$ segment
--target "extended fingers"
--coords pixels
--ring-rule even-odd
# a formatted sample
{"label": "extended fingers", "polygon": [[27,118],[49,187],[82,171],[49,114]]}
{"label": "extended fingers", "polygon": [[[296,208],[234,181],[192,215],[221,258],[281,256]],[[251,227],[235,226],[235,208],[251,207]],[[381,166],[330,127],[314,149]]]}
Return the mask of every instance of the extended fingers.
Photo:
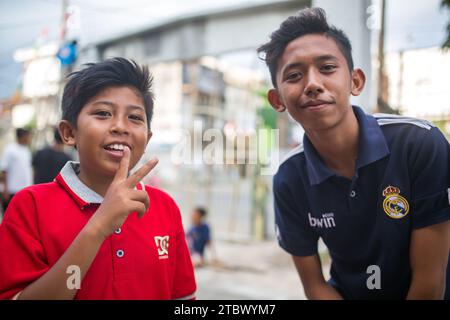
{"label": "extended fingers", "polygon": [[129,187],[133,187],[137,185],[139,181],[145,177],[157,164],[158,163],[158,159],[153,159],[147,162],[127,179],[127,183]]}
{"label": "extended fingers", "polygon": [[124,154],[119,164],[119,167],[115,174],[114,181],[122,181],[126,179],[128,175],[129,164],[130,158],[130,150],[128,146],[124,146]]}

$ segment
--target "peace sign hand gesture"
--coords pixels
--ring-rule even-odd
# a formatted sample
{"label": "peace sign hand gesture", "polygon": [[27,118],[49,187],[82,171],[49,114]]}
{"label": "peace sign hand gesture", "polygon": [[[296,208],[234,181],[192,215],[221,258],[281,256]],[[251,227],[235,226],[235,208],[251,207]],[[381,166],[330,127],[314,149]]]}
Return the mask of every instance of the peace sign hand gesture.
{"label": "peace sign hand gesture", "polygon": [[143,178],[158,164],[158,159],[153,159],[144,164],[140,169],[128,177],[128,172],[130,157],[130,150],[126,145],[124,148],[124,155],[121,160],[117,171],[114,178],[105,195],[103,202],[96,212],[88,222],[101,236],[106,237],[113,233],[117,228],[121,227],[130,213],[137,212],[140,219],[149,208],[149,199],[146,190],[136,190],[135,187],[139,182]]}

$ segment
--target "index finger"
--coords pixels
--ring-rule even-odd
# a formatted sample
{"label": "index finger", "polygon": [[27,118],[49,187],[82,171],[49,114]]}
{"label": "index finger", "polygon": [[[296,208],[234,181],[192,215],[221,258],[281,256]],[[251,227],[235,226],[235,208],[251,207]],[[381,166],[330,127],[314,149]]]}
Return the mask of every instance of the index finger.
{"label": "index finger", "polygon": [[156,159],[152,159],[147,162],[127,179],[127,184],[128,186],[133,188],[138,184],[140,180],[146,176],[157,164],[159,160],[155,158]]}
{"label": "index finger", "polygon": [[128,146],[124,146],[123,155],[123,156],[119,164],[119,166],[118,170],[117,170],[113,181],[117,181],[116,182],[125,180],[127,178],[130,158],[130,150]]}

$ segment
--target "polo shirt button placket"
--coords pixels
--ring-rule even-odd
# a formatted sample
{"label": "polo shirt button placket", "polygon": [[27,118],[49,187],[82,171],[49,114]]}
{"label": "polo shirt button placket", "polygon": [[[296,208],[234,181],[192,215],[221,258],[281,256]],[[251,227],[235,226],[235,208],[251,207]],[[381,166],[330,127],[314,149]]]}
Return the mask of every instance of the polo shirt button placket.
{"label": "polo shirt button placket", "polygon": [[350,193],[350,197],[353,198],[356,196],[356,193],[353,189]]}

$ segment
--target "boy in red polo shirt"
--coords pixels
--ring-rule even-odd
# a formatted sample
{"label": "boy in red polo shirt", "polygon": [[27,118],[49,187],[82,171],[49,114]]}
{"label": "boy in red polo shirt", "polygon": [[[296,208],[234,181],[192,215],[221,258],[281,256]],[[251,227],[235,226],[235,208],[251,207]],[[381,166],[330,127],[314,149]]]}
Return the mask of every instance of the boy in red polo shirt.
{"label": "boy in red polo shirt", "polygon": [[68,162],[53,182],[31,186],[17,193],[10,205],[0,226],[0,298],[5,299],[193,299],[196,287],[193,268],[186,242],[179,209],[170,196],[160,190],[141,184],[140,180],[148,174],[158,161],[152,159],[132,174],[128,174],[141,157],[151,136],[150,125],[153,106],[153,97],[150,90],[152,80],[148,69],[122,58],[115,58],[96,64],[88,64],[87,68],[71,74],[64,90],[62,105],[62,120],[59,127],[64,142],[78,150],[80,162]]}

